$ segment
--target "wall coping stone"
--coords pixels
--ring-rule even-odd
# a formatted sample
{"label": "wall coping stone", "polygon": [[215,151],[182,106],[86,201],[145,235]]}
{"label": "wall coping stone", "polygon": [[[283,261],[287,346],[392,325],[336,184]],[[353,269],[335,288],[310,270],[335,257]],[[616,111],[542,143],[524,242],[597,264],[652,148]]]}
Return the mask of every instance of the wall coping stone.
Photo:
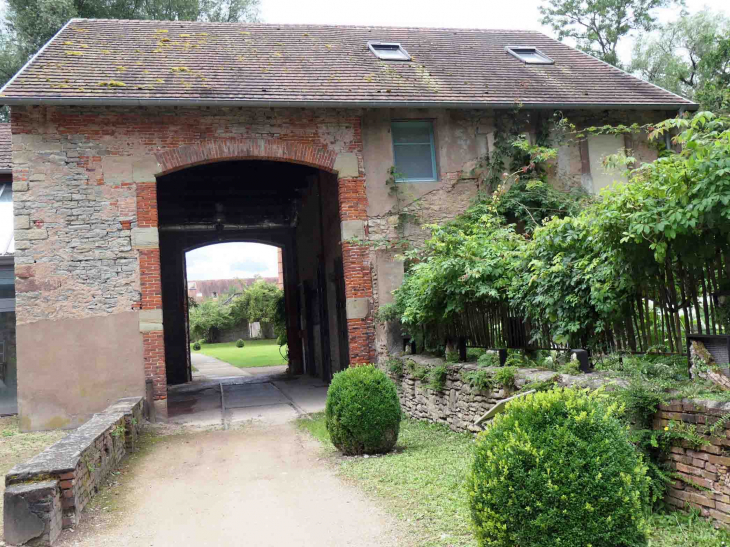
{"label": "wall coping stone", "polygon": [[[556,378],[558,384],[563,387],[571,387],[595,389],[610,384],[614,384],[624,387],[628,385],[626,380],[619,378],[611,377],[608,373],[600,371],[577,375],[562,374],[551,370],[536,368],[518,368],[515,379],[515,383],[518,388],[530,383],[546,381]],[[433,367],[445,365],[450,372],[463,370],[467,371],[476,370],[487,370],[493,373],[504,367],[488,367],[480,366],[475,362],[446,363],[444,358],[420,354],[400,354],[392,356],[405,361],[410,359],[421,366]]]}
{"label": "wall coping stone", "polygon": [[119,400],[100,413],[94,414],[92,418],[81,426],[28,461],[16,465],[6,474],[5,479],[6,486],[25,481],[40,475],[52,475],[75,470],[81,457],[82,452],[91,445],[106,432],[109,427],[123,417],[132,416],[135,407],[142,404],[143,397],[127,397]]}

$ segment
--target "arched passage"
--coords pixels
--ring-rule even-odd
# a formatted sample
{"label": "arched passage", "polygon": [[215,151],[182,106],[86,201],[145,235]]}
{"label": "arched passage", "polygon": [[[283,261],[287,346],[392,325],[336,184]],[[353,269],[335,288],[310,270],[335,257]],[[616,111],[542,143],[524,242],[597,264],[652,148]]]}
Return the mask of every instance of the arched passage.
{"label": "arched passage", "polygon": [[[185,307],[187,290],[184,275],[184,254],[186,250],[214,243],[232,241],[257,242],[278,246],[283,250],[285,291],[287,308],[290,367],[294,373],[308,373],[328,380],[332,373],[347,366],[349,350],[337,177],[332,173],[300,163],[264,160],[234,160],[230,161],[204,162],[157,177],[155,189],[159,244],[161,309],[162,313],[165,385],[183,383],[191,380]],[[159,376],[163,369],[158,360],[154,371]]]}

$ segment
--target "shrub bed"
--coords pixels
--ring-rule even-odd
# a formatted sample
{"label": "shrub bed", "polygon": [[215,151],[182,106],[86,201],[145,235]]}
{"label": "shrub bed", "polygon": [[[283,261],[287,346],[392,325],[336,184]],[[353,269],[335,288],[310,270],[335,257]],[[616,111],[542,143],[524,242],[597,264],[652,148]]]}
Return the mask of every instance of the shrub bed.
{"label": "shrub bed", "polygon": [[610,405],[583,390],[558,389],[526,396],[510,403],[505,413],[496,417],[490,427],[478,437],[473,466],[468,481],[470,507],[478,541],[482,546],[499,547],[529,546],[534,547],[586,547],[629,547],[645,545],[649,504],[647,469],[628,437],[626,429],[616,416],[617,405]]}
{"label": "shrub bed", "polygon": [[347,369],[334,375],[328,391],[325,411],[327,428],[333,444],[346,455],[374,454],[388,452],[395,446],[398,436],[401,418],[401,409],[395,384],[383,372],[372,365],[368,365]]}

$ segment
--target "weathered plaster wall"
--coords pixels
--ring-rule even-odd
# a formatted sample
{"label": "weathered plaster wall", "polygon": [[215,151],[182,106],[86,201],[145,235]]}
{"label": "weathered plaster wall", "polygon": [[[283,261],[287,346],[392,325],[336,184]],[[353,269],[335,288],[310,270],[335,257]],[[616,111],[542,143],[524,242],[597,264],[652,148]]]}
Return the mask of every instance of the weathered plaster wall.
{"label": "weathered plaster wall", "polygon": [[[558,158],[547,167],[548,179],[553,186],[563,189],[584,188],[591,193],[607,185],[611,177],[604,174],[601,161],[605,154],[618,152],[624,146],[640,161],[651,161],[657,157],[656,151],[649,146],[646,134],[640,133],[625,138],[600,136],[580,142],[554,127],[554,112],[523,110],[517,113],[468,110],[417,109],[365,110],[363,117],[363,149],[364,167],[367,174],[368,216],[365,239],[370,240],[375,307],[392,301],[392,291],[402,283],[403,267],[398,257],[403,248],[383,248],[382,241],[404,241],[416,246],[422,245],[430,233],[423,225],[445,222],[461,213],[469,206],[480,191],[487,191],[479,161],[494,151],[498,130],[497,116],[518,117],[529,139],[534,143],[539,122],[549,127],[554,146],[558,147]],[[394,162],[391,128],[392,120],[432,120],[433,124],[439,182],[399,183],[400,204],[390,192],[386,182]],[[667,112],[639,111],[566,111],[563,115],[580,130],[592,126],[656,122],[674,114]],[[376,345],[379,358],[398,350],[399,338],[396,325],[376,325]],[[399,226],[398,208],[405,208],[415,218]],[[612,151],[601,145],[611,138],[617,146]]]}
{"label": "weathered plaster wall", "polygon": [[77,427],[86,421],[96,412],[106,407],[120,397],[145,395],[145,378],[142,363],[143,354],[142,337],[139,331],[139,311],[128,311],[121,313],[63,321],[45,320],[17,325],[18,360],[18,403],[21,427],[24,431]]}

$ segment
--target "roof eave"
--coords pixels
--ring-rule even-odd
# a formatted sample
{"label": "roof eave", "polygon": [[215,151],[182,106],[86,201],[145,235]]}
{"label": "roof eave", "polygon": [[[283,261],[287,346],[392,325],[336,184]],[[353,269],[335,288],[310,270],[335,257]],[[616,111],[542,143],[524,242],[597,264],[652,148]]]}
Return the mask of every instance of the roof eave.
{"label": "roof eave", "polygon": [[535,109],[608,109],[643,110],[685,110],[694,111],[700,108],[698,104],[690,102],[656,103],[548,102],[511,101],[497,102],[435,101],[340,101],[318,100],[212,99],[174,98],[151,99],[143,98],[92,98],[46,97],[20,98],[0,97],[0,104],[10,106],[16,105],[47,106],[197,106],[289,108],[439,108],[462,109],[506,109],[520,107]]}

